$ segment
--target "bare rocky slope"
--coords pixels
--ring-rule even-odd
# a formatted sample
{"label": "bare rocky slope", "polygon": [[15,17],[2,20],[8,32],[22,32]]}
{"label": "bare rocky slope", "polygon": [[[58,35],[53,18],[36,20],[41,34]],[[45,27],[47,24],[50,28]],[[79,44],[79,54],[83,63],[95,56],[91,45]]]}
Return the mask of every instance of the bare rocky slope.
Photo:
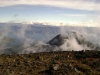
{"label": "bare rocky slope", "polygon": [[28,54],[6,55],[5,54],[1,55],[0,56],[0,75],[100,75],[100,51],[67,51],[65,52],[48,52],[40,53]]}

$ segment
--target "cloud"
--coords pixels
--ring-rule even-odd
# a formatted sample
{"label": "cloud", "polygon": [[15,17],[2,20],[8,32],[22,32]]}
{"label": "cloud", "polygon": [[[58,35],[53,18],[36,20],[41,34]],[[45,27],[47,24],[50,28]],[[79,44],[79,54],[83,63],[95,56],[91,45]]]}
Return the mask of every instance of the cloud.
{"label": "cloud", "polygon": [[86,14],[59,14],[63,16],[75,17],[85,17],[89,15]]}
{"label": "cloud", "polygon": [[96,10],[100,10],[99,6],[100,8],[100,4],[98,0],[33,0],[35,1],[31,0],[0,0],[0,6],[7,6],[18,5],[22,4],[27,5],[43,5],[55,7],[69,8],[75,9],[86,10],[93,10],[91,11],[95,10],[98,11]]}

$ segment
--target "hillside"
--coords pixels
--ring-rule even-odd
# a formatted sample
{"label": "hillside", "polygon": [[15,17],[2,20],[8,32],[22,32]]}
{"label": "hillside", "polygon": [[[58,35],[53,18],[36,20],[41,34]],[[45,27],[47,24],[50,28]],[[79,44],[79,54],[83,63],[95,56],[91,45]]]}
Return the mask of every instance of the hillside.
{"label": "hillside", "polygon": [[64,52],[49,52],[29,54],[10,55],[0,55],[0,75],[100,75],[100,51],[68,51]]}

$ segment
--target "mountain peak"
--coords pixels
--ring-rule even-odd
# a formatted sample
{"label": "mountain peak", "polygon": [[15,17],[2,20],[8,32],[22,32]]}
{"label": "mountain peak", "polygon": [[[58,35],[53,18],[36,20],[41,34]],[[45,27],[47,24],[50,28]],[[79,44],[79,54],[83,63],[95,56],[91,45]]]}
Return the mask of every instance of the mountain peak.
{"label": "mountain peak", "polygon": [[60,34],[55,37],[48,42],[48,44],[52,45],[53,47],[54,45],[59,47],[64,50],[96,50],[98,47],[94,44],[89,41],[85,40],[84,36],[80,34],[79,34],[76,32],[72,32],[70,33],[66,33],[66,35],[62,34]]}

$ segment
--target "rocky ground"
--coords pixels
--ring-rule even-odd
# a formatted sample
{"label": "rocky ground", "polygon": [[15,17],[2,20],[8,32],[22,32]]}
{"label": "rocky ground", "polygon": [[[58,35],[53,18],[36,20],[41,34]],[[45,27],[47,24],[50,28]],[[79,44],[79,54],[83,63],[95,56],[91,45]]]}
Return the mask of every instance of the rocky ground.
{"label": "rocky ground", "polygon": [[65,52],[46,52],[42,53],[28,54],[11,55],[0,55],[0,75],[100,75],[100,51],[67,51]]}

